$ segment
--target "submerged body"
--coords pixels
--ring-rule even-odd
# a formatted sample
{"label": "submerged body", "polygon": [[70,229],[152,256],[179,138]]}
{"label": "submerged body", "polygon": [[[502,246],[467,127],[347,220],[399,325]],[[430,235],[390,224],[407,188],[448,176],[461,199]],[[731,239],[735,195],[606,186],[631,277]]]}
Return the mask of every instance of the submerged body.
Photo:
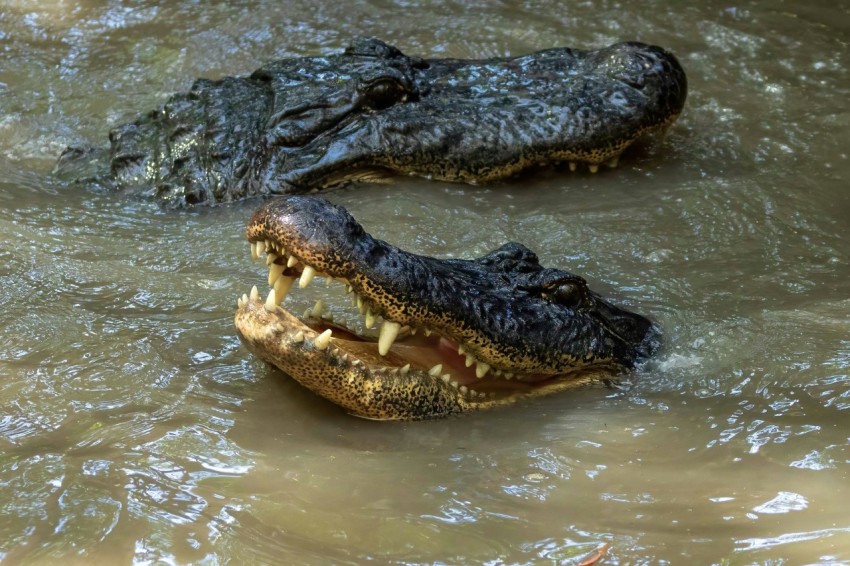
{"label": "submerged body", "polygon": [[[308,388],[359,416],[375,419],[424,419],[511,403],[523,396],[548,394],[604,380],[653,352],[658,344],[658,330],[648,319],[615,306],[588,289],[584,279],[561,270],[541,267],[535,254],[520,244],[510,243],[477,260],[442,260],[408,253],[372,237],[343,209],[316,197],[290,197],[271,201],[255,212],[247,231],[254,257],[265,256],[271,289],[265,298],[256,289],[240,298],[235,320],[241,339],[252,352],[286,372]],[[303,288],[317,275],[344,283],[364,318],[363,329],[381,328],[373,337],[358,336],[357,331],[324,318],[321,303],[300,320],[280,306],[297,278]]]}
{"label": "submerged body", "polygon": [[519,57],[481,60],[427,59],[406,56],[396,48],[374,39],[357,39],[342,55],[277,60],[246,76],[196,81],[189,92],[172,96],[164,106],[111,131],[109,149],[68,148],[56,167],[62,177],[129,193],[142,193],[170,207],[227,202],[261,194],[307,192],[354,180],[371,180],[393,174],[410,174],[445,180],[478,183],[504,178],[530,166],[568,162],[571,169],[585,162],[593,172],[603,163],[614,165],[624,149],[645,133],[665,127],[675,120],[684,105],[687,87],[684,71],[674,57],[664,49],[636,42],[620,43],[594,52],[555,48]]}

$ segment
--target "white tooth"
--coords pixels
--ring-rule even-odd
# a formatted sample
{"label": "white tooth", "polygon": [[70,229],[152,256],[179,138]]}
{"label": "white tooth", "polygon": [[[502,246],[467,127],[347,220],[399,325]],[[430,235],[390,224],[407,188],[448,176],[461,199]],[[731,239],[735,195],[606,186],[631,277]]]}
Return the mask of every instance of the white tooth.
{"label": "white tooth", "polygon": [[426,328],[424,331],[425,336],[427,337],[431,336],[432,332],[431,330]]}
{"label": "white tooth", "polygon": [[368,329],[374,328],[376,322],[377,316],[374,314],[367,307],[367,311],[365,315],[365,327]]}
{"label": "white tooth", "polygon": [[268,267],[276,261],[278,257],[275,253],[269,252],[266,256],[265,262]]}
{"label": "white tooth", "polygon": [[496,376],[501,376],[502,374],[502,370],[498,369],[497,369],[493,371]]}
{"label": "white tooth", "polygon": [[275,297],[275,293],[273,289],[271,289],[264,305],[265,309],[269,312],[274,312],[276,308]]}
{"label": "white tooth", "polygon": [[266,246],[265,241],[259,241],[256,243],[256,247],[257,255],[258,257],[262,256],[265,251]]}
{"label": "white tooth", "polygon": [[293,337],[293,341],[297,343],[302,343],[305,339],[304,332],[299,330]]}
{"label": "white tooth", "polygon": [[590,164],[589,167],[589,171],[592,173],[597,173],[599,168],[599,165],[597,164]]}
{"label": "white tooth", "polygon": [[461,345],[459,346],[458,347],[458,354],[460,355],[464,355],[465,351],[462,345]]}
{"label": "white tooth", "polygon": [[305,266],[302,272],[301,277],[299,283],[299,288],[305,288],[312,280],[315,276],[316,272],[314,268],[310,266]]}
{"label": "white tooth", "polygon": [[460,392],[464,395],[466,395],[468,392],[468,388],[465,386],[461,386],[459,389]]}
{"label": "white tooth", "polygon": [[287,267],[290,268],[295,266],[298,262],[297,258],[294,256],[290,255],[287,261]]}
{"label": "white tooth", "polygon": [[329,287],[333,279],[329,276],[326,276],[325,283],[326,286]]}
{"label": "white tooth", "polygon": [[316,337],[314,343],[317,349],[322,350],[326,350],[330,342],[332,334],[332,330],[329,328],[324,331],[323,333]]}
{"label": "white tooth", "polygon": [[323,313],[322,318],[330,322],[333,322],[334,320],[334,316],[332,312],[326,312],[328,313]]}
{"label": "white tooth", "polygon": [[410,364],[407,364],[400,369],[400,373],[402,376],[406,376],[408,373],[410,369]]}
{"label": "white tooth", "polygon": [[459,384],[457,381],[451,381],[450,383],[453,388],[457,389]]}
{"label": "white tooth", "polygon": [[606,164],[609,168],[615,168],[618,166],[619,160],[619,156],[615,156],[610,159]]}
{"label": "white tooth", "polygon": [[322,300],[318,300],[314,306],[311,313],[312,318],[321,318],[324,308],[324,304]]}
{"label": "white tooth", "polygon": [[249,242],[251,250],[251,254],[252,260],[256,260],[259,257],[257,253],[256,242]]}
{"label": "white tooth", "polygon": [[281,276],[274,282],[275,299],[277,304],[280,305],[286,297],[296,278],[287,276]]}
{"label": "white tooth", "polygon": [[491,368],[488,364],[482,362],[478,362],[476,368],[476,378],[483,378]]}
{"label": "white tooth", "polygon": [[471,367],[475,362],[475,360],[473,356],[469,354],[467,354],[465,363],[466,367]]}
{"label": "white tooth", "polygon": [[241,297],[238,297],[237,300],[237,308],[241,309],[243,305],[243,302]]}
{"label": "white tooth", "polygon": [[358,295],[356,298],[356,305],[360,313],[364,315],[366,314],[366,307],[364,302],[362,298]]}
{"label": "white tooth", "polygon": [[378,351],[381,356],[385,356],[389,350],[399,333],[401,325],[397,323],[389,321],[387,321],[381,326],[378,344]]}
{"label": "white tooth", "polygon": [[451,379],[451,375],[449,374],[444,374],[441,378],[443,382],[447,383],[447,384],[449,383]]}
{"label": "white tooth", "polygon": [[352,285],[348,284],[346,284],[346,292],[348,293],[352,293],[353,291],[353,289]]}
{"label": "white tooth", "polygon": [[243,294],[242,296],[242,300],[243,304],[247,303],[249,299],[247,294]]}
{"label": "white tooth", "polygon": [[250,299],[251,301],[255,301],[259,299],[259,294],[258,290],[256,286],[253,286],[250,292]]}
{"label": "white tooth", "polygon": [[305,320],[310,318],[312,314],[312,310],[308,308],[308,309],[305,310],[302,316],[302,319],[306,319]]}
{"label": "white tooth", "polygon": [[277,264],[273,264],[269,266],[268,282],[269,286],[274,286],[275,282],[280,278],[284,270],[284,266]]}
{"label": "white tooth", "polygon": [[439,376],[442,370],[442,364],[437,364],[429,370],[429,375],[436,377]]}
{"label": "white tooth", "polygon": [[577,169],[577,163],[575,162],[570,162],[569,165],[569,169],[571,172],[575,172]]}
{"label": "white tooth", "polygon": [[504,375],[505,379],[509,379],[507,380],[513,379],[515,374],[511,372],[505,372]]}

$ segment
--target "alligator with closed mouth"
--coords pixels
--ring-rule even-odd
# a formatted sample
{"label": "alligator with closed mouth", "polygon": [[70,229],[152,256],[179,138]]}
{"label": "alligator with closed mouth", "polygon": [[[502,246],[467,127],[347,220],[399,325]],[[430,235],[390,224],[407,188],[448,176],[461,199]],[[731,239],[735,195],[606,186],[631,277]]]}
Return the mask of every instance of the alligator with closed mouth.
{"label": "alligator with closed mouth", "polygon": [[[568,272],[541,266],[536,255],[521,244],[509,243],[475,260],[441,259],[412,254],[370,236],[344,209],[316,196],[293,196],[271,200],[255,212],[246,229],[253,258],[263,258],[269,270],[269,293],[262,297],[256,287],[239,299],[235,322],[239,335],[250,351],[277,367],[309,389],[361,417],[380,420],[425,419],[512,403],[523,397],[545,395],[608,380],[612,374],[652,354],[659,342],[659,329],[648,319],[611,304],[589,289],[584,279]],[[328,318],[322,301],[299,318],[280,306],[296,282],[303,289],[317,276],[343,284],[364,319],[359,329]],[[377,326],[381,329],[368,338],[361,334]]]}
{"label": "alligator with closed mouth", "polygon": [[188,92],[173,95],[163,106],[110,131],[110,148],[72,147],[63,152],[56,167],[60,178],[129,194],[146,195],[169,207],[229,202],[258,195],[309,192],[357,180],[379,180],[396,173],[444,180],[477,183],[503,179],[529,167],[566,163],[574,170],[582,163],[593,173],[604,163],[614,167],[623,151],[644,134],[666,128],[681,113],[687,93],[686,75],[673,55],[661,48],[637,42],[620,43],[598,50],[549,49],[517,57],[476,60],[412,58],[378,39],[356,39],[343,53],[324,57],[291,58],[271,62],[247,76],[197,80]]}

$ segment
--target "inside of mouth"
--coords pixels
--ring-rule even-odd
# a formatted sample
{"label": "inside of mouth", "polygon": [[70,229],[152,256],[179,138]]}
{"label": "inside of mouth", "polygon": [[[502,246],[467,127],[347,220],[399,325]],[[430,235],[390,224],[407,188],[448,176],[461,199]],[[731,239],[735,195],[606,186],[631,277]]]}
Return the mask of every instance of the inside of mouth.
{"label": "inside of mouth", "polygon": [[270,313],[277,312],[292,289],[306,287],[318,277],[344,285],[351,299],[353,313],[358,313],[363,323],[351,323],[333,318],[322,299],[297,318],[298,323],[281,324],[290,333],[318,334],[317,341],[323,334],[328,342],[370,367],[394,368],[405,374],[411,371],[426,372],[431,376],[466,391],[484,396],[502,393],[527,391],[545,384],[555,376],[524,374],[494,369],[476,359],[460,344],[440,334],[439,330],[423,327],[402,326],[375,313],[377,308],[358,294],[347,280],[320,273],[272,241],[251,242],[251,251],[253,259],[263,259],[269,269],[268,283],[271,289],[265,299],[254,289],[250,296],[245,295],[239,300],[240,307],[250,300],[263,302],[263,308]]}

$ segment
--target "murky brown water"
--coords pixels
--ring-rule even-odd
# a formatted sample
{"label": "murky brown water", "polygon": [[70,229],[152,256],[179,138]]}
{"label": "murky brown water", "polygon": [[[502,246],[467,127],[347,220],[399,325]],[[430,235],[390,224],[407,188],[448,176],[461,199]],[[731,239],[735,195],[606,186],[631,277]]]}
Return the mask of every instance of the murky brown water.
{"label": "murky brown water", "polygon": [[[850,563],[850,267],[847,133],[850,126],[850,14],[834,2],[707,2],[690,7],[678,2],[370,2],[230,3],[4,1],[0,7],[0,489],[0,559],[7,562],[170,563],[386,563],[568,563],[608,542],[607,563]],[[356,34],[374,34],[414,54],[441,56],[516,54],[557,45],[589,47],[634,38],[664,45],[677,53],[690,76],[691,94],[685,114],[662,144],[633,151],[619,169],[598,175],[554,173],[486,189],[402,179],[392,184],[332,192],[374,234],[411,250],[441,256],[477,255],[513,238],[537,251],[545,261],[586,275],[594,287],[657,319],[665,330],[666,349],[622,391],[586,391],[448,421],[413,424],[380,424],[353,419],[247,355],[231,326],[236,297],[266,275],[249,257],[242,229],[256,203],[198,212],[162,213],[150,205],[88,192],[57,190],[49,180],[53,160],[68,143],[104,139],[109,127],[150,109],[197,76],[244,73],[275,57],[336,52]],[[306,307],[327,290],[316,286],[293,296]]]}

